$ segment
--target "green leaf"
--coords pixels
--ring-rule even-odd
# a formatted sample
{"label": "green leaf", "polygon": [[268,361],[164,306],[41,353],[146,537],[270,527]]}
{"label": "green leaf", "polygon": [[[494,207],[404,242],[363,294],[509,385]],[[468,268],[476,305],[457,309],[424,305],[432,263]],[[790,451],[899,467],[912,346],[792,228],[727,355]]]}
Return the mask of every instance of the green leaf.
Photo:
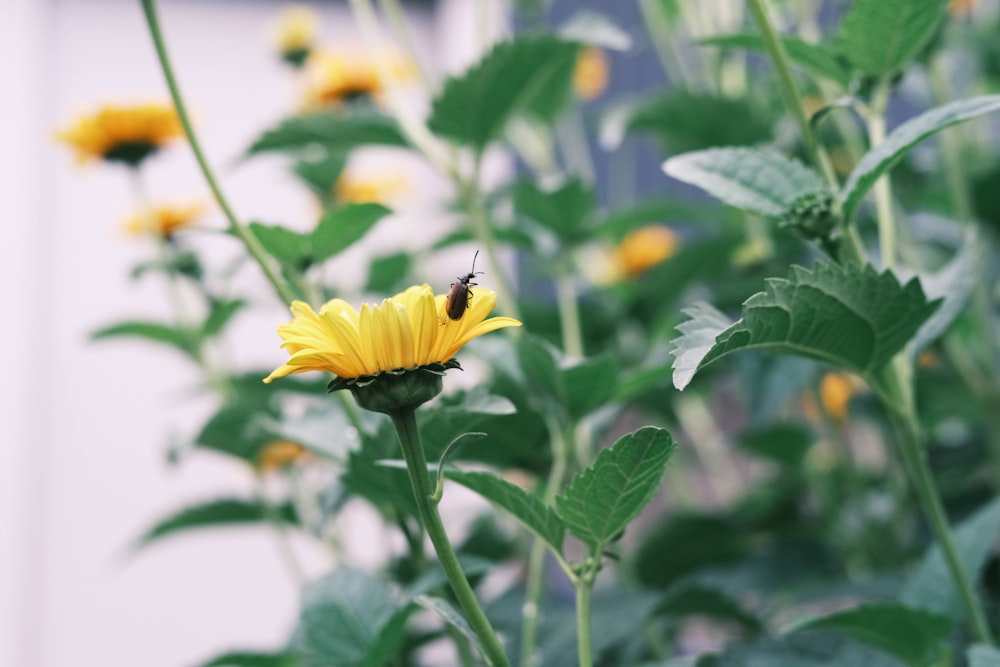
{"label": "green leaf", "polygon": [[966,653],[966,656],[970,667],[1000,667],[1000,650],[984,645],[979,644],[971,646]]}
{"label": "green leaf", "polygon": [[760,457],[793,469],[801,467],[809,450],[815,441],[815,436],[805,425],[796,423],[776,423],[763,428],[743,433],[740,437],[738,442],[742,448]]}
{"label": "green leaf", "polygon": [[892,74],[901,69],[927,44],[946,12],[948,0],[855,0],[850,11],[842,22],[836,40],[838,48],[856,68],[869,75],[880,77]]}
{"label": "green leaf", "polygon": [[914,146],[926,138],[948,127],[1000,109],[1000,95],[990,95],[956,101],[930,110],[904,123],[890,133],[882,144],[866,153],[851,172],[841,191],[842,215],[845,220],[851,220],[865,196],[877,180]]}
{"label": "green leaf", "polygon": [[605,405],[616,393],[618,386],[619,367],[614,358],[609,355],[603,355],[590,358],[562,370],[563,384],[566,389],[568,410],[571,418],[577,420]]}
{"label": "green leaf", "polygon": [[403,285],[410,272],[412,264],[412,257],[410,253],[401,252],[374,258],[369,265],[369,272],[364,290],[371,293],[394,293]]}
{"label": "green leaf", "polygon": [[318,667],[331,665],[348,666],[382,664],[373,659],[391,657],[402,640],[401,618],[405,621],[406,610],[397,599],[386,582],[365,572],[346,567],[340,567],[332,573],[304,587],[300,624],[300,642],[306,665]]}
{"label": "green leaf", "polygon": [[309,155],[313,159],[304,159],[296,161],[292,167],[292,171],[324,202],[329,200],[334,190],[335,185],[346,164],[347,156],[342,153],[325,153],[317,158]]}
{"label": "green leaf", "polygon": [[311,258],[314,262],[319,263],[343,251],[359,240],[380,220],[392,212],[385,207],[374,203],[352,204],[326,212],[309,237],[311,248]]}
{"label": "green leaf", "polygon": [[909,667],[927,667],[935,663],[951,630],[951,623],[947,618],[934,614],[893,603],[881,603],[864,605],[797,624],[789,632],[821,628],[832,629],[903,660]]}
{"label": "green leaf", "polygon": [[701,202],[696,205],[677,201],[677,198],[651,200],[639,202],[628,208],[612,212],[596,225],[596,231],[600,234],[619,240],[636,228],[650,224],[693,223],[708,226],[713,226],[728,215],[725,209]]}
{"label": "green leaf", "polygon": [[234,651],[217,656],[202,664],[198,667],[298,667],[300,660],[296,654],[287,652],[267,653],[243,651]]}
{"label": "green leaf", "polygon": [[644,427],[619,439],[612,447],[601,451],[594,463],[573,478],[569,485],[556,499],[556,507],[570,531],[598,552],[628,525],[653,498],[675,446],[667,430],[655,427]]}
{"label": "green leaf", "polygon": [[[196,445],[234,456],[252,464],[256,462],[260,452],[268,443],[282,438],[273,429],[271,415],[252,402],[237,402],[220,408],[209,420],[196,438]],[[254,378],[259,385],[261,375]]]}
{"label": "green leaf", "polygon": [[798,161],[791,160],[774,151],[751,148],[718,148],[675,156],[663,163],[663,170],[670,176],[703,189],[729,205],[770,218],[780,218],[788,207],[802,196],[827,191],[826,187],[818,174]]}
{"label": "green leaf", "polygon": [[394,119],[387,116],[371,113],[318,112],[306,115],[287,118],[277,126],[268,130],[250,146],[247,152],[251,155],[267,152],[296,152],[313,147],[320,147],[329,152],[344,153],[361,146],[372,145],[407,147],[408,143]]}
{"label": "green leaf", "polygon": [[743,316],[739,321],[713,336],[724,318],[715,310],[705,306],[688,314],[697,317],[677,327],[684,334],[675,341],[674,386],[679,389],[686,387],[697,371],[716,360],[737,350],[761,348],[816,359],[858,373],[871,383],[876,381],[875,374],[905,345],[938,306],[940,302],[928,302],[918,281],[913,279],[903,287],[889,270],[879,275],[872,267],[820,262],[811,270],[793,266],[788,279],[769,278],[765,290],[750,297],[743,305]]}
{"label": "green leaf", "polygon": [[721,654],[703,657],[696,663],[696,667],[901,667],[901,662],[885,654],[875,651],[864,645],[835,633],[816,630],[779,638],[765,638],[750,644],[729,643]]}
{"label": "green leaf", "polygon": [[556,361],[556,351],[552,346],[542,339],[531,335],[519,335],[516,346],[519,365],[525,376],[530,393],[534,394],[559,406],[566,406],[566,389],[563,383],[562,376]]}
{"label": "green leaf", "polygon": [[210,308],[209,315],[202,327],[202,332],[205,337],[212,337],[217,335],[221,332],[236,313],[247,305],[245,301],[241,299],[213,299]]}
{"label": "green leaf", "polygon": [[514,188],[514,201],[516,209],[523,215],[532,219],[553,232],[564,242],[571,243],[580,241],[588,237],[585,224],[595,205],[595,197],[593,191],[579,179],[572,179],[556,189],[549,191],[542,190],[532,182],[524,180],[518,182]]}
{"label": "green leaf", "polygon": [[224,498],[191,506],[159,521],[140,538],[137,546],[143,547],[168,536],[188,530],[250,524],[269,521],[269,512],[273,512],[278,517],[288,524],[298,524],[298,519],[294,508],[289,502],[268,511],[260,502],[235,498]]}
{"label": "green leaf", "polygon": [[562,553],[562,544],[565,532],[565,527],[562,521],[552,508],[545,506],[540,499],[530,494],[521,488],[491,473],[479,472],[463,472],[452,470],[445,470],[445,477],[472,490],[499,508],[509,513],[545,542],[557,553]]}
{"label": "green leaf", "polygon": [[428,126],[433,132],[481,150],[498,137],[513,114],[536,103],[546,92],[568,87],[577,46],[546,35],[536,36],[523,36],[497,44],[475,65],[460,76],[448,78],[440,95],[433,101]]}
{"label": "green leaf", "polygon": [[[790,61],[817,77],[832,81],[846,89],[850,83],[850,74],[830,49],[820,44],[815,44],[793,37],[784,36],[780,38]],[[700,44],[725,48],[743,49],[760,53],[767,53],[761,36],[756,33],[738,33],[711,37],[700,40]]]}
{"label": "green leaf", "polygon": [[[934,544],[925,554],[915,574],[904,587],[899,600],[906,605],[945,615],[954,619],[964,619],[964,609],[940,548]],[[973,585],[977,582],[994,545],[1000,535],[1000,499],[995,499],[957,526],[954,532],[954,539],[961,564]]]}
{"label": "green leaf", "polygon": [[587,10],[582,10],[577,12],[567,21],[558,28],[558,35],[566,41],[591,45],[618,51],[629,51],[632,46],[632,39],[629,33],[602,14]]}
{"label": "green leaf", "polygon": [[135,337],[169,345],[192,357],[197,357],[197,345],[195,332],[153,322],[132,321],[117,324],[99,330],[91,334],[91,340],[101,340],[120,337]]}
{"label": "green leaf", "polygon": [[745,610],[738,600],[720,590],[695,583],[683,583],[672,587],[664,594],[664,598],[657,608],[657,612],[673,618],[680,618],[694,616],[712,618],[736,623],[753,636],[765,632],[765,626],[759,618]]}
{"label": "green leaf", "polygon": [[305,263],[310,262],[310,241],[308,236],[278,225],[267,225],[257,222],[251,222],[249,226],[251,231],[256,237],[267,252],[282,264],[297,269],[301,269]]}
{"label": "green leaf", "polygon": [[426,595],[418,595],[412,599],[418,605],[435,614],[445,622],[459,631],[481,655],[485,656],[485,652],[478,637],[455,607],[445,599]]}

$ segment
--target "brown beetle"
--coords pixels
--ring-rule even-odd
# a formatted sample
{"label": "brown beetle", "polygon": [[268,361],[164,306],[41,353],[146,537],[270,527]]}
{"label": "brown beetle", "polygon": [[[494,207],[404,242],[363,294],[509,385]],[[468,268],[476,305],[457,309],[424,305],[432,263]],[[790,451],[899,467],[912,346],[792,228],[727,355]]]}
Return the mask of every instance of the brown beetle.
{"label": "brown beetle", "polygon": [[472,271],[465,275],[457,277],[458,282],[452,283],[451,288],[447,296],[446,305],[446,313],[451,320],[458,320],[462,318],[471,300],[472,296],[471,287],[478,284],[471,282],[474,277],[484,272],[474,272],[475,262],[478,255],[478,249],[474,256],[472,267]]}

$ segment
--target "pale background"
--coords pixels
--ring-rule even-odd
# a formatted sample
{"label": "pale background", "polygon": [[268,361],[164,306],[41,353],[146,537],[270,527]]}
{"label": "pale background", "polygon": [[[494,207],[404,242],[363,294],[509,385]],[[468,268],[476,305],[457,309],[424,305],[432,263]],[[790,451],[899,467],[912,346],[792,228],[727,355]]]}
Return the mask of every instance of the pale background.
{"label": "pale background", "polygon": [[[128,281],[127,271],[151,249],[121,232],[121,219],[132,208],[125,170],[97,165],[80,169],[51,135],[77,112],[107,102],[167,99],[138,3],[124,0],[1,0],[0,11],[0,294],[3,310],[0,343],[5,359],[0,406],[0,664],[21,667],[175,667],[194,664],[229,648],[273,649],[286,638],[296,613],[296,594],[269,535],[257,529],[239,529],[179,537],[134,555],[128,545],[155,520],[195,501],[250,493],[250,475],[231,462],[202,453],[173,468],[164,461],[169,439],[191,435],[213,406],[189,398],[197,377],[180,357],[138,341],[89,342],[90,331],[123,319],[166,317],[169,311],[162,283]],[[225,189],[242,216],[303,225],[315,214],[314,206],[275,160],[263,160],[235,169],[232,161],[256,134],[295,106],[295,86],[288,70],[275,60],[266,41],[269,27],[282,3],[258,1],[161,0],[160,15],[182,89],[194,110],[210,160],[220,169]],[[459,70],[483,46],[473,1],[421,3],[413,22],[426,57],[441,70]],[[247,270],[245,290],[262,296],[251,316],[242,320],[231,354],[240,365],[269,366],[280,362],[273,326],[288,317],[279,304],[269,306],[262,278]],[[182,147],[157,158],[148,169],[153,199],[208,197],[189,151]],[[346,4],[322,2],[324,40],[357,45]],[[384,242],[404,245],[425,235],[426,229],[405,220],[379,231]],[[415,173],[417,199],[440,197],[443,185],[416,165],[395,161]],[[345,521],[344,530],[360,536],[369,525],[363,512]],[[303,542],[295,546],[315,572],[324,561]],[[379,539],[358,539],[363,548],[378,551]],[[423,202],[415,201],[412,215],[419,223]]]}

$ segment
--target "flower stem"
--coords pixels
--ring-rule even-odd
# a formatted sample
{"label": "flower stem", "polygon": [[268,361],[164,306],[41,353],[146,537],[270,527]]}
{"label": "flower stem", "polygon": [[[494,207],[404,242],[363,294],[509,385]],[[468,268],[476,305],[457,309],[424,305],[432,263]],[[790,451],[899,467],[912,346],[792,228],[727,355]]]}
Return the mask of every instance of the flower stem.
{"label": "flower stem", "polygon": [[591,632],[591,601],[594,579],[593,572],[580,578],[576,586],[576,613],[578,648],[578,661],[579,667],[593,667]]}
{"label": "flower stem", "polygon": [[770,20],[764,0],[748,0],[751,15],[757,25],[766,49],[778,73],[780,87],[787,106],[797,121],[806,151],[814,165],[819,169],[830,186],[836,189],[837,185],[836,177],[829,159],[816,138],[802,104],[802,98],[790,68],[786,51]]}
{"label": "flower stem", "polygon": [[283,302],[290,303],[296,299],[288,286],[274,270],[264,249],[249,229],[239,222],[223,193],[206,159],[190,119],[167,53],[157,15],[154,0],[142,0],[142,8],[155,46],[156,52],[174,104],[198,164],[218,204],[229,222],[230,231],[240,240],[257,263]]}
{"label": "flower stem", "polygon": [[[883,268],[895,269],[896,231],[893,216],[891,187],[889,178],[886,173],[875,182],[873,189],[876,207],[880,252]],[[888,102],[889,88],[887,82],[882,81],[877,86],[872,99],[870,112],[866,120],[871,150],[877,147],[885,140],[886,132],[885,110]]]}
{"label": "flower stem", "polygon": [[462,569],[454,550],[448,538],[436,504],[433,500],[426,458],[420,441],[414,409],[407,409],[390,414],[400,442],[421,521],[429,537],[448,580],[469,624],[480,640],[487,662],[494,667],[510,667],[509,660]]}
{"label": "flower stem", "polygon": [[562,333],[563,352],[572,359],[581,359],[584,355],[584,346],[579,308],[571,273],[567,262],[560,262],[555,278],[555,282]]}

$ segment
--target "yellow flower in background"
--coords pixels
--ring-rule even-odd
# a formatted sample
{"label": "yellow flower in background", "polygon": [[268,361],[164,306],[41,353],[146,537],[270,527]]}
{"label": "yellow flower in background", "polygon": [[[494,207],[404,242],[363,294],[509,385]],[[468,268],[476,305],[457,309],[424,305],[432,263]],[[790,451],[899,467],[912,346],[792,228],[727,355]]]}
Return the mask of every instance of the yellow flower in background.
{"label": "yellow flower in background", "polygon": [[333,187],[333,194],[337,202],[357,204],[368,203],[386,203],[406,190],[407,183],[403,176],[397,173],[389,173],[384,171],[377,174],[362,174],[349,170],[344,170]]}
{"label": "yellow flower in background", "polygon": [[573,74],[573,88],[579,98],[586,101],[592,100],[600,96],[607,88],[610,69],[606,53],[598,47],[585,47],[578,52]]}
{"label": "yellow flower in background", "polygon": [[67,128],[57,133],[57,138],[66,143],[75,151],[78,161],[82,163],[100,159],[111,162],[119,162],[135,167],[162,148],[176,140],[184,137],[184,130],[174,106],[152,103],[127,106],[107,105],[93,113],[81,115]]}
{"label": "yellow flower in background", "polygon": [[259,472],[267,473],[285,469],[300,461],[308,460],[311,456],[306,448],[298,442],[283,440],[277,440],[266,445],[258,455],[256,466]]}
{"label": "yellow flower in background", "polygon": [[183,228],[191,225],[206,212],[206,206],[200,202],[180,205],[164,205],[155,207],[150,210],[138,211],[129,217],[126,222],[126,229],[131,233],[143,235],[150,235],[168,239],[172,237],[174,233]]}
{"label": "yellow flower in background", "polygon": [[633,277],[666,260],[673,256],[679,246],[679,240],[675,232],[665,226],[657,225],[650,225],[632,231],[621,241],[616,252],[616,262],[621,273],[626,276]]}
{"label": "yellow flower in background", "polygon": [[[325,50],[312,52],[305,63],[305,106],[307,110],[339,105],[345,101],[365,97],[377,99],[387,85],[381,74],[380,61],[351,52]],[[395,79],[402,81],[412,77],[413,69],[408,63],[395,56],[384,54],[378,57]]]}
{"label": "yellow flower in background", "polygon": [[820,383],[820,399],[827,414],[835,421],[842,422],[846,420],[848,412],[848,404],[850,399],[857,394],[861,386],[858,380],[846,374],[837,372],[831,372],[824,375]]}
{"label": "yellow flower in background", "polygon": [[287,62],[298,67],[303,65],[312,50],[318,32],[319,20],[317,12],[311,8],[305,6],[295,5],[282,10],[273,28],[273,41],[282,58]]}
{"label": "yellow flower in background", "polygon": [[433,364],[445,364],[471,339],[501,328],[522,325],[519,321],[506,317],[486,318],[496,305],[496,293],[488,289],[477,287],[467,309],[460,319],[452,320],[446,316],[446,295],[435,295],[428,285],[412,287],[383,301],[381,305],[364,304],[359,312],[344,300],[336,299],[327,302],[317,314],[307,303],[296,301],[290,306],[295,319],[277,329],[290,356],[287,362],[270,374],[264,382],[292,374],[310,371],[327,371],[344,380],[373,377],[382,373],[400,373]]}

